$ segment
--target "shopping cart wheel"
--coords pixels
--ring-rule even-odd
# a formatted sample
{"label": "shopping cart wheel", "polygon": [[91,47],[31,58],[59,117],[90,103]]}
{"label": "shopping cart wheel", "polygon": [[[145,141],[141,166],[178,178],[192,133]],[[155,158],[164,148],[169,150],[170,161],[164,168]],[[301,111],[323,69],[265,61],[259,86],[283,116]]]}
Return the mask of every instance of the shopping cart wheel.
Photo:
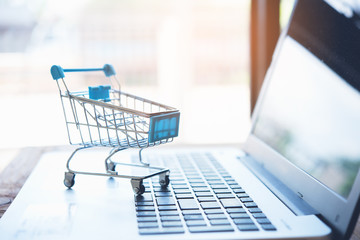
{"label": "shopping cart wheel", "polygon": [[69,188],[71,188],[75,183],[75,174],[70,172],[65,172],[64,185]]}
{"label": "shopping cart wheel", "polygon": [[170,181],[170,179],[168,173],[162,173],[164,174],[160,174],[159,177],[159,183],[161,186],[162,187],[167,187],[169,185]]}
{"label": "shopping cart wheel", "polygon": [[106,171],[109,172],[115,172],[115,170],[116,164],[114,162],[110,161],[106,163]]}
{"label": "shopping cart wheel", "polygon": [[145,191],[145,185],[144,187],[143,182],[142,180],[132,179],[131,178],[131,183],[133,190],[135,194],[136,195],[140,195],[144,193]]}

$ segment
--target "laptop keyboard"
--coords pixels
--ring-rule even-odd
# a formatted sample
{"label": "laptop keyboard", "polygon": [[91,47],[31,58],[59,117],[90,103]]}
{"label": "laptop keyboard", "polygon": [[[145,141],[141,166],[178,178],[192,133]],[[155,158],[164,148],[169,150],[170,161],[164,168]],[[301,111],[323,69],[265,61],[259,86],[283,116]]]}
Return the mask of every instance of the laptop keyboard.
{"label": "laptop keyboard", "polygon": [[189,155],[161,156],[157,158],[148,158],[147,161],[153,165],[164,165],[170,168],[170,185],[166,188],[162,188],[158,182],[157,176],[143,181],[147,191],[141,196],[135,197],[135,204],[139,233],[143,235],[156,234],[181,234],[188,230],[191,233],[232,232],[237,230],[242,231],[260,231],[260,229],[267,231],[277,231],[275,227],[252,199],[218,162],[211,154],[194,154]]}

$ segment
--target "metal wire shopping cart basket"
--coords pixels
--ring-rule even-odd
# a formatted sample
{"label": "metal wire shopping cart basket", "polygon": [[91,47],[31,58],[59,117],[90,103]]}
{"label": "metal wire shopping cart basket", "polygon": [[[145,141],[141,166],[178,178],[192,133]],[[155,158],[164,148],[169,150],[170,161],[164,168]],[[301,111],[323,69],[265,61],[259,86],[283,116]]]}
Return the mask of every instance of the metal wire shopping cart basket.
{"label": "metal wire shopping cart basket", "polygon": [[[75,174],[81,174],[125,178],[131,179],[132,188],[135,194],[142,194],[145,190],[142,180],[159,174],[159,181],[162,186],[167,186],[169,183],[169,169],[160,167],[154,167],[142,161],[141,154],[144,148],[150,147],[170,142],[178,135],[178,130],[180,113],[177,109],[121,91],[120,85],[116,78],[114,69],[110,64],[105,64],[103,68],[71,69],[63,69],[62,67],[55,65],[51,67],[51,73],[54,80],[56,80],[64,113],[69,140],[71,145],[81,145],[70,156],[66,164],[67,170],[65,173],[64,183],[66,187],[71,188],[75,182]],[[77,171],[70,168],[70,162],[78,151],[92,147],[110,147],[111,151],[105,160],[106,173],[94,172]],[[70,92],[65,80],[65,72],[92,72],[95,71],[103,71],[111,85],[103,85],[92,87],[88,87],[88,91]],[[139,162],[136,164],[113,162],[110,158],[120,151],[129,148],[139,148]],[[131,175],[121,175],[116,170],[116,165],[125,165],[135,167],[148,168],[149,174],[139,176]]]}

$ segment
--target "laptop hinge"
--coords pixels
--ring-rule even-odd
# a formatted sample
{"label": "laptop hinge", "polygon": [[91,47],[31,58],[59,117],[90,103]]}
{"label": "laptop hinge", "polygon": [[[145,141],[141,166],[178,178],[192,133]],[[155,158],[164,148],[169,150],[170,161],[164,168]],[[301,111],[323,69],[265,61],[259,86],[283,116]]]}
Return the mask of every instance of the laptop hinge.
{"label": "laptop hinge", "polygon": [[247,156],[239,158],[249,169],[249,170],[253,172],[274,195],[279,199],[295,214],[299,216],[304,215],[317,215],[320,213],[313,208],[307,203],[297,194],[295,193],[289,188],[268,171],[260,164],[248,155]]}

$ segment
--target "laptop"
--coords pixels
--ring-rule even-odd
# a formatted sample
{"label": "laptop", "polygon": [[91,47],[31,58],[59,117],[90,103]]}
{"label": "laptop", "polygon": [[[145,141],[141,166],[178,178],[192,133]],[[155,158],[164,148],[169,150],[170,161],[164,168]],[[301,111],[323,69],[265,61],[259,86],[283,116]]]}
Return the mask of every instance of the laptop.
{"label": "laptop", "polygon": [[[230,147],[155,147],[143,151],[143,159],[153,165],[163,165],[170,168],[170,186],[163,188],[156,177],[147,179],[144,183],[146,190],[142,196],[135,196],[127,180],[90,176],[78,176],[72,189],[67,189],[62,183],[66,159],[72,151],[57,151],[44,154],[11,206],[0,220],[0,239],[206,239],[349,239],[359,216],[360,177],[359,173],[360,159],[360,129],[358,124],[360,120],[360,37],[359,18],[349,4],[341,2],[299,0],[296,4],[290,23],[281,36],[254,112],[252,128],[248,138],[241,149]],[[104,149],[94,149],[83,153],[73,167],[82,167],[90,170],[102,166],[108,150]],[[120,160],[132,162],[136,158],[136,152],[125,151]]]}

